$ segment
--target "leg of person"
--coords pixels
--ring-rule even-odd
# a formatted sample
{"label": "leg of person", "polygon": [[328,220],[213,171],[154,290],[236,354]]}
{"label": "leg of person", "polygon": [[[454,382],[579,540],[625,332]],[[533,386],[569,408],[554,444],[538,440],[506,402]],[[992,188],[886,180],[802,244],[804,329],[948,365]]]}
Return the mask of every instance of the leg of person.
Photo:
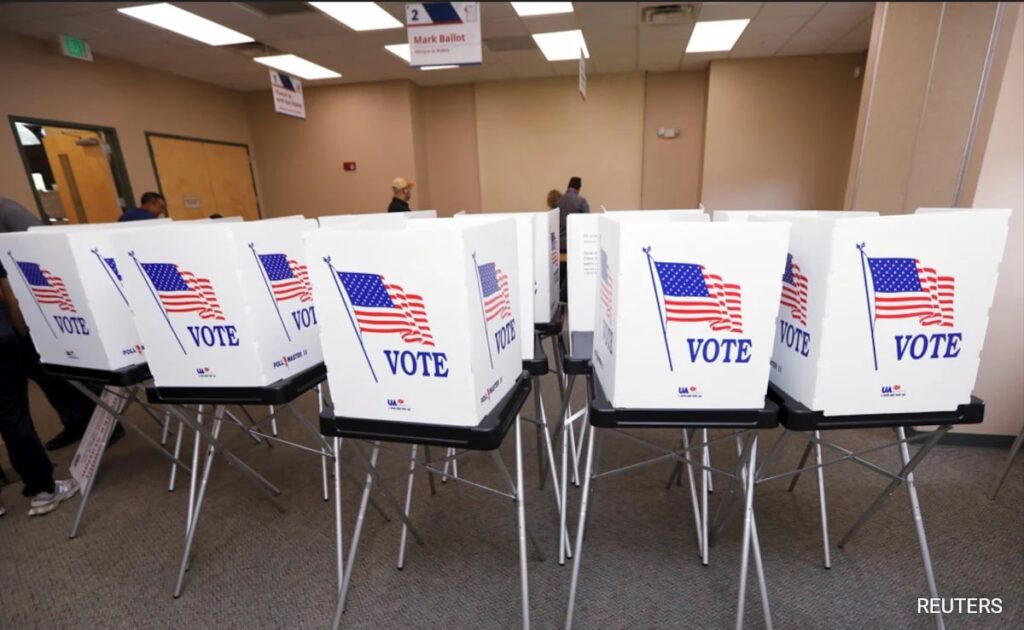
{"label": "leg of person", "polygon": [[24,339],[21,354],[28,378],[36,382],[44,394],[47,400],[57,413],[64,429],[56,436],[46,443],[47,450],[56,450],[75,443],[80,440],[88,425],[96,404],[63,379],[48,375],[43,371],[38,354],[30,339]]}
{"label": "leg of person", "polygon": [[30,418],[27,391],[27,378],[21,358],[17,350],[19,342],[14,339],[0,340],[0,433],[7,447],[12,466],[21,477],[24,484],[23,495],[32,498],[29,515],[41,515],[54,510],[60,503],[74,495],[78,487],[73,480],[55,482],[52,475],[53,469]]}

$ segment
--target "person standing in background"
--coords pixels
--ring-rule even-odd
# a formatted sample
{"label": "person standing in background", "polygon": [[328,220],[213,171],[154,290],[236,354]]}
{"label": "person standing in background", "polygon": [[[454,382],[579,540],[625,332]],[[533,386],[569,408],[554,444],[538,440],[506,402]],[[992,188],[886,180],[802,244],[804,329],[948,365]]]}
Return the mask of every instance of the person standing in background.
{"label": "person standing in background", "polygon": [[558,189],[553,189],[548,192],[547,197],[547,209],[550,210],[554,209],[558,207],[558,203],[562,196],[562,194]]}
{"label": "person standing in background", "polygon": [[[24,485],[22,494],[30,499],[29,516],[43,515],[54,510],[63,502],[78,492],[78,486],[74,479],[53,480],[53,467],[36,432],[30,415],[28,395],[28,377],[21,353],[22,337],[27,335],[27,328],[18,308],[4,268],[0,262],[0,433],[6,446],[12,466],[21,477]],[[0,502],[0,517],[7,511]]]}
{"label": "person standing in background", "polygon": [[397,212],[410,212],[409,200],[411,199],[411,189],[416,184],[401,177],[397,177],[392,181],[393,198],[390,203],[387,210],[388,213]]}
{"label": "person standing in background", "polygon": [[[35,381],[57,413],[63,426],[63,430],[46,443],[47,450],[56,450],[79,441],[86,430],[96,404],[63,379],[48,375],[42,369],[38,354],[26,330],[19,338],[18,356],[29,379]],[[40,218],[17,202],[7,198],[0,197],[0,233],[24,231],[31,227],[44,225]],[[124,436],[124,429],[118,424],[111,438],[111,444]],[[9,310],[17,309],[15,305],[8,305]],[[18,312],[16,318],[22,317]]]}
{"label": "person standing in background", "polygon": [[586,199],[580,195],[581,183],[581,177],[575,176],[570,178],[566,191],[557,202],[557,206],[560,210],[560,248],[562,253],[566,253],[566,221],[568,214],[577,213],[590,213],[590,208]]}
{"label": "person standing in background", "polygon": [[167,214],[167,207],[165,198],[161,194],[154,192],[145,192],[140,199],[140,206],[131,210],[126,211],[118,218],[118,222],[154,219]]}

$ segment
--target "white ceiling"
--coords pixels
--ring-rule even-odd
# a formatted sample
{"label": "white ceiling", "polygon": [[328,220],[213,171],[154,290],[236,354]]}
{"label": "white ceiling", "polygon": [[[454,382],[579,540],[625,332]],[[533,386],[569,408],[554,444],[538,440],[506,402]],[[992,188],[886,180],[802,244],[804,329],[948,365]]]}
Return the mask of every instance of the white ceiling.
{"label": "white ceiling", "polygon": [[[507,2],[482,2],[483,65],[476,67],[431,71],[414,70],[382,46],[407,41],[404,28],[357,33],[316,10],[292,15],[268,16],[241,2],[174,2],[178,6],[242,32],[282,52],[293,53],[344,74],[342,79],[312,82],[322,84],[408,79],[423,86],[492,80],[576,75],[578,61],[547,62],[529,38],[527,50],[494,51],[488,48],[488,39],[528,37],[533,33],[582,28],[591,57],[587,64],[589,74],[642,71],[702,70],[711,59],[859,52],[868,48],[874,3],[868,2],[575,2],[573,14],[519,18]],[[58,35],[68,34],[87,39],[95,55],[110,57],[237,90],[261,90],[270,87],[266,69],[237,51],[212,47],[129,18],[115,11],[120,7],[146,3],[104,2],[0,2],[0,29],[54,41]],[[751,22],[730,53],[683,54],[695,20],[750,18]],[[641,18],[642,8],[666,4],[691,4],[694,16],[677,25],[646,25]],[[404,2],[380,2],[381,6],[404,22]]]}

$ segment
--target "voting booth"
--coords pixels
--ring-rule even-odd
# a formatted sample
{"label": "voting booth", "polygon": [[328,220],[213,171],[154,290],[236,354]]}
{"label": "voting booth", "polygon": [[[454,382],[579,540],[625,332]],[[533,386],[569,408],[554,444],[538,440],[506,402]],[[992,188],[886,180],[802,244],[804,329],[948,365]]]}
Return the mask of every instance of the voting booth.
{"label": "voting booth", "polygon": [[[1008,228],[1009,210],[961,210],[946,212],[929,211],[913,215],[849,217],[844,213],[832,216],[786,217],[793,227],[782,285],[771,381],[797,401],[828,416],[950,411],[970,402],[975,381]],[[775,218],[762,216],[751,220],[770,221]]]}
{"label": "voting booth", "polygon": [[710,219],[702,210],[696,209],[681,210],[633,210],[609,211],[604,214],[570,214],[567,218],[567,244],[568,320],[570,332],[593,331],[597,280],[600,270],[599,259],[599,232],[600,218],[604,216],[623,221],[688,221],[705,222]]}
{"label": "voting booth", "polygon": [[[534,284],[533,280],[535,268],[534,227],[536,222],[533,216],[523,213],[490,213],[479,215],[462,214],[457,216],[457,220],[477,225],[500,220],[512,219],[516,226],[516,234],[519,287],[519,328],[528,333],[534,329]],[[535,359],[535,344],[528,339],[521,346],[523,361]],[[547,257],[547,251],[541,251],[538,255]],[[543,303],[547,305],[546,298]]]}
{"label": "voting booth", "polygon": [[[127,231],[128,224],[101,224],[90,226],[49,227],[38,230],[0,235],[0,248],[11,285],[17,297],[43,363],[89,369],[111,371],[146,362],[143,346],[133,320],[122,282],[124,263],[116,254],[116,245]],[[153,225],[154,232],[170,229],[166,221]]]}
{"label": "voting booth", "polygon": [[515,221],[507,220],[475,225],[469,221],[450,219],[424,219],[406,222],[403,227],[327,228],[305,235],[317,311],[321,322],[320,334],[336,416],[467,426],[476,425],[512,387],[522,370],[521,340],[532,341],[532,330],[524,331],[517,320],[520,294]]}
{"label": "voting booth", "polygon": [[315,228],[315,222],[298,217],[252,222],[201,222],[153,228],[140,226],[124,232],[118,242],[125,292],[131,305],[137,327],[148,352],[151,368],[157,387],[256,387],[268,385],[322,362],[317,333],[317,316],[313,303],[301,232]]}
{"label": "voting booth", "polygon": [[763,407],[782,275],[785,266],[790,227],[783,223],[740,225],[681,222],[650,222],[620,221],[606,217],[600,218],[600,280],[597,284],[593,368],[614,408],[673,408],[738,409]]}

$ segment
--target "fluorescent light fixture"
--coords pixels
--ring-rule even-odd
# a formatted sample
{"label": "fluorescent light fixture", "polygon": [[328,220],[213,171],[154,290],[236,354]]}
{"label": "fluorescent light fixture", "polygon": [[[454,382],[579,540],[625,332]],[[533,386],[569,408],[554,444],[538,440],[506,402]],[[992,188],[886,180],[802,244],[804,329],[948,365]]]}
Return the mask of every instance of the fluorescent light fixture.
{"label": "fluorescent light fixture", "polygon": [[585,58],[589,58],[589,54],[581,29],[537,34],[533,34],[533,38],[543,54],[548,61],[579,60],[581,48]]}
{"label": "fluorescent light fixture", "polygon": [[725,20],[697,22],[693,29],[685,53],[718,52],[731,50],[749,23],[750,19],[737,19],[733,20]]}
{"label": "fluorescent light fixture", "polygon": [[521,17],[569,13],[573,12],[572,2],[510,2],[516,13]]}
{"label": "fluorescent light fixture", "polygon": [[419,68],[424,71],[433,70],[438,70],[455,69],[461,67],[457,65],[436,65],[434,66],[426,66]]}
{"label": "fluorescent light fixture", "polygon": [[410,45],[407,43],[403,44],[386,45],[385,49],[407,62],[407,63],[411,63],[411,58]]}
{"label": "fluorescent light fixture", "polygon": [[333,78],[341,78],[341,74],[292,54],[283,54],[253,58],[254,61],[306,80],[313,80]]}
{"label": "fluorescent light fixture", "polygon": [[401,28],[404,24],[374,2],[308,2],[312,6],[321,11],[355,31],[366,31]]}
{"label": "fluorescent light fixture", "polygon": [[253,38],[195,14],[167,3],[154,4],[119,8],[117,11],[130,17],[213,46],[220,46],[252,42]]}

